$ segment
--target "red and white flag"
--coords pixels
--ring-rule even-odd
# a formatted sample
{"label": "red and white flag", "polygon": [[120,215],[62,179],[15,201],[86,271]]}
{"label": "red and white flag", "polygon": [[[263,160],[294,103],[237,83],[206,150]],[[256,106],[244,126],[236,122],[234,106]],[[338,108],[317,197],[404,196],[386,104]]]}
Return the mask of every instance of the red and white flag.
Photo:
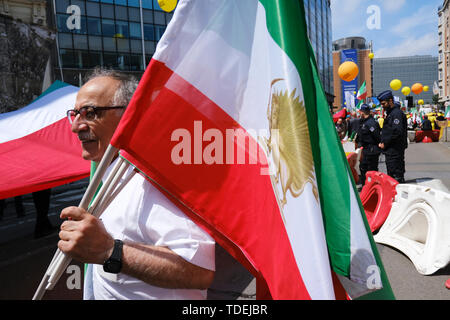
{"label": "red and white flag", "polygon": [[203,1],[181,0],[110,143],[121,150],[121,155],[134,165],[193,220],[207,231],[257,278],[257,297],[279,299],[335,299],[339,293],[333,283],[336,273],[349,281],[344,286],[352,298],[383,288],[384,298],[392,296],[355,187],[349,174],[350,170],[329,113],[329,108],[318,76],[313,53],[307,37],[302,1],[260,0],[215,0]]}
{"label": "red and white flag", "polygon": [[66,115],[66,111],[74,107],[76,96],[79,88],[57,81],[38,98],[29,105],[16,111],[0,114],[0,199],[12,197],[53,187],[81,179],[89,176],[90,162],[82,159],[81,154],[81,145],[77,137],[72,133]]}

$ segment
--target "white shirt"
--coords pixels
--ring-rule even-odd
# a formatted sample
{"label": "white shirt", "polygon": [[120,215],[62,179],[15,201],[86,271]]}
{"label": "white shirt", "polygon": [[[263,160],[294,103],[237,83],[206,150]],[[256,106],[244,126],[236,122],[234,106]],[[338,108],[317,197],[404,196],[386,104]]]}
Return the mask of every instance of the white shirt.
{"label": "white shirt", "polygon": [[[215,243],[213,239],[190,219],[140,174],[135,174],[100,217],[104,224],[106,229],[114,239],[159,246],[166,246],[190,263],[211,270],[215,270]],[[103,272],[103,265],[94,265],[92,270],[93,280],[93,298],[102,300],[107,299],[206,299],[206,290],[182,289],[169,289],[152,286],[142,281],[122,273],[114,274]],[[120,183],[134,170],[131,165],[124,175]],[[118,160],[116,159],[108,169],[104,176],[106,178]]]}

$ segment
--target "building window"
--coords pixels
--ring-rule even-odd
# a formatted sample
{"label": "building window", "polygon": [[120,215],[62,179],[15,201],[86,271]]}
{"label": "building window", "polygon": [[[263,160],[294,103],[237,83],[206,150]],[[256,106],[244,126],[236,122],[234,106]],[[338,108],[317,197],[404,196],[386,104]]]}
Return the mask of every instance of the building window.
{"label": "building window", "polygon": [[85,62],[83,59],[83,63],[85,63],[85,68],[95,68],[96,66],[100,66],[103,64],[102,61],[102,56],[101,52],[94,52],[90,51],[88,57],[88,58]]}
{"label": "building window", "polygon": [[133,8],[129,7],[128,10],[129,20],[131,21],[140,22],[140,12],[138,8]]}
{"label": "building window", "polygon": [[128,22],[124,21],[116,21],[115,27],[116,25],[116,30],[115,37],[120,38],[129,38],[129,33]]}
{"label": "building window", "polygon": [[157,41],[159,41],[161,38],[164,32],[165,32],[166,26],[162,26],[156,25],[155,28],[155,36]]}
{"label": "building window", "polygon": [[96,17],[100,17],[100,7],[98,3],[87,2],[86,6],[87,10],[87,15],[90,16]]}
{"label": "building window", "polygon": [[154,31],[154,26],[149,24],[144,24],[144,38],[145,40],[149,40],[153,41],[155,40]]}
{"label": "building window", "polygon": [[62,49],[60,50],[61,58],[61,62],[63,67],[68,68],[73,68],[77,67],[73,53],[73,50],[68,50]]}
{"label": "building window", "polygon": [[117,68],[119,67],[118,58],[117,54],[108,52],[104,52],[103,55],[103,66],[107,67],[108,68]]}
{"label": "building window", "polygon": [[62,48],[69,48],[69,49],[73,48],[72,37],[72,35],[67,33],[61,33],[58,35],[59,47]]}
{"label": "building window", "polygon": [[77,49],[82,49],[87,50],[88,48],[88,43],[87,36],[85,35],[73,35],[74,44],[74,48]]}
{"label": "building window", "polygon": [[87,24],[88,34],[91,35],[101,35],[101,20],[98,18],[94,18],[88,17],[87,20]]}
{"label": "building window", "polygon": [[111,37],[115,35],[115,25],[113,20],[102,19],[102,35],[105,36],[111,36]]}
{"label": "building window", "polygon": [[115,18],[121,20],[128,20],[128,11],[126,7],[120,6],[115,6]]}
{"label": "building window", "polygon": [[117,50],[120,52],[129,52],[130,50],[130,44],[128,39],[116,39],[117,45]]}
{"label": "building window", "polygon": [[114,38],[107,37],[103,37],[103,49],[106,51],[116,51],[116,39]]}
{"label": "building window", "polygon": [[132,55],[134,54],[130,55],[130,63],[129,63],[131,72],[132,71],[139,71],[144,70],[142,58],[142,55]]}
{"label": "building window", "polygon": [[130,40],[131,50],[132,53],[142,53],[142,41],[140,40]]}
{"label": "building window", "polygon": [[142,0],[142,7],[145,9],[153,9],[152,0]]}
{"label": "building window", "polygon": [[89,44],[89,49],[92,50],[97,50],[101,51],[102,49],[102,38],[98,36],[89,36],[88,42]]}
{"label": "building window", "polygon": [[141,25],[138,23],[130,22],[130,38],[135,39],[140,39],[142,38],[141,33]]}
{"label": "building window", "polygon": [[105,18],[114,19],[114,8],[112,5],[106,4],[102,4],[101,7],[101,14],[102,18]]}
{"label": "building window", "polygon": [[67,28],[67,20],[69,16],[70,15],[64,14],[57,14],[56,19],[57,27],[59,32],[71,32],[71,30]]}
{"label": "building window", "polygon": [[128,0],[128,5],[132,7],[139,7],[139,0]]}
{"label": "building window", "polygon": [[67,9],[70,5],[69,0],[58,0],[60,1],[56,1],[56,12],[59,13],[66,13]]}

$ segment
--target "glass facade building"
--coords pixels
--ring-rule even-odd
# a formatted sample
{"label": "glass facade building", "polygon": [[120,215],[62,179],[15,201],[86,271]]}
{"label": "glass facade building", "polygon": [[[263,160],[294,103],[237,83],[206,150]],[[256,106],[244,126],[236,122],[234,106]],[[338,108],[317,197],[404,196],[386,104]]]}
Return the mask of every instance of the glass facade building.
{"label": "glass facade building", "polygon": [[[55,23],[57,31],[57,45],[59,52],[58,63],[64,73],[75,69],[79,71],[91,69],[96,66],[102,66],[130,72],[142,73],[153,55],[158,41],[164,32],[173,14],[164,12],[159,6],[157,0],[54,0]],[[66,82],[74,82],[73,78],[69,76]]]}
{"label": "glass facade building", "polygon": [[[418,83],[429,86],[429,90],[418,95],[411,93],[415,102],[420,99],[423,99],[425,103],[432,103],[433,90],[433,83],[438,81],[438,57],[434,57],[430,55],[422,55],[418,56],[395,57],[389,58],[377,58],[373,59],[374,87],[374,96],[385,90],[390,90],[390,82],[394,79],[398,79],[402,81],[402,86],[406,86],[411,87],[414,83]],[[399,91],[393,91],[394,95],[398,96],[403,100],[405,99],[404,95]]]}
{"label": "glass facade building", "polygon": [[330,0],[304,0],[305,14],[308,30],[308,35],[315,54],[318,68],[323,87],[327,94],[327,98],[331,104],[333,102],[333,91],[332,82],[333,78],[332,69],[332,32],[331,15]]}
{"label": "glass facade building", "polygon": [[[66,82],[78,85],[78,78],[90,69],[98,65],[134,73],[141,74],[150,60],[155,50],[156,46],[173,14],[162,11],[157,0],[55,0],[48,3],[53,8],[54,22],[57,32],[57,41],[58,55],[54,63],[58,71],[54,73]],[[314,50],[321,80],[329,101],[332,101],[332,60],[331,56],[332,48],[331,15],[330,0],[304,0],[306,19],[308,30],[308,35]],[[75,14],[80,14],[78,19]]]}

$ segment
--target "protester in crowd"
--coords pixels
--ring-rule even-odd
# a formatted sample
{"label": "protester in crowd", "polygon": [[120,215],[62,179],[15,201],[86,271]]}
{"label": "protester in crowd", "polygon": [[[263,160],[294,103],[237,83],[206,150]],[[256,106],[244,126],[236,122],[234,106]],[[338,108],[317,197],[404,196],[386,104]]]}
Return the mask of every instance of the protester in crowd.
{"label": "protester in crowd", "polygon": [[360,124],[360,118],[358,117],[356,112],[352,112],[351,115],[351,117],[349,121],[347,134],[349,138],[353,138],[353,140],[357,132]]}
{"label": "protester in crowd", "polygon": [[48,217],[49,210],[50,204],[51,193],[51,189],[44,189],[44,190],[33,192],[32,196],[36,211],[36,220],[34,232],[34,238],[40,238],[50,234],[56,231],[58,229],[52,225]]}
{"label": "protester in crowd", "polygon": [[344,122],[343,118],[338,118],[335,125],[338,135],[341,140],[344,139],[347,133],[347,130],[345,120]]}
{"label": "protester in crowd", "polygon": [[361,115],[360,125],[357,132],[356,142],[358,143],[358,147],[362,147],[362,155],[360,163],[360,180],[362,185],[364,186],[366,178],[367,171],[378,171],[379,156],[382,150],[378,146],[381,141],[380,128],[378,123],[371,114],[369,105],[363,104],[360,109]]}
{"label": "protester in crowd", "polygon": [[[51,189],[47,189],[41,191],[33,192],[32,196],[36,211],[36,220],[34,232],[34,238],[40,238],[48,235],[56,231],[58,229],[52,225],[48,217],[51,193]],[[25,209],[23,203],[22,196],[15,196],[14,199],[17,217],[21,218],[25,216]],[[3,220],[4,210],[6,206],[6,199],[0,199],[0,220]]]}
{"label": "protester in crowd", "polygon": [[[25,212],[22,200],[22,196],[19,195],[19,196],[14,197],[14,203],[17,217],[19,218],[24,217],[25,213],[23,212]],[[3,219],[4,213],[5,208],[7,203],[6,204],[6,199],[0,199],[0,221]]]}
{"label": "protester in crowd", "polygon": [[[86,275],[84,299],[206,299],[206,290],[213,280],[215,264],[215,241],[191,220],[140,174],[136,173],[101,215],[101,220],[76,207],[65,208],[61,213],[61,218],[68,219],[61,225],[59,249],[78,261],[90,264]],[[67,112],[73,132],[77,134],[82,144],[82,157],[87,160],[100,162],[125,109],[137,85],[136,81],[123,74],[112,71],[96,69],[93,74],[79,90],[74,108]],[[108,169],[109,172],[118,159],[116,158]],[[124,179],[132,172],[131,167],[125,174]]]}
{"label": "protester in crowd", "polygon": [[424,120],[421,127],[422,129],[422,131],[432,131],[432,125],[430,120],[429,120],[427,115],[424,115]]}
{"label": "protester in crowd", "polygon": [[387,174],[395,179],[400,183],[404,183],[405,163],[405,150],[407,147],[407,125],[406,116],[400,109],[400,104],[394,102],[393,96],[391,90],[386,90],[378,95],[377,97],[381,104],[387,115],[383,123],[381,134],[381,141],[379,145],[385,155],[387,171]]}

